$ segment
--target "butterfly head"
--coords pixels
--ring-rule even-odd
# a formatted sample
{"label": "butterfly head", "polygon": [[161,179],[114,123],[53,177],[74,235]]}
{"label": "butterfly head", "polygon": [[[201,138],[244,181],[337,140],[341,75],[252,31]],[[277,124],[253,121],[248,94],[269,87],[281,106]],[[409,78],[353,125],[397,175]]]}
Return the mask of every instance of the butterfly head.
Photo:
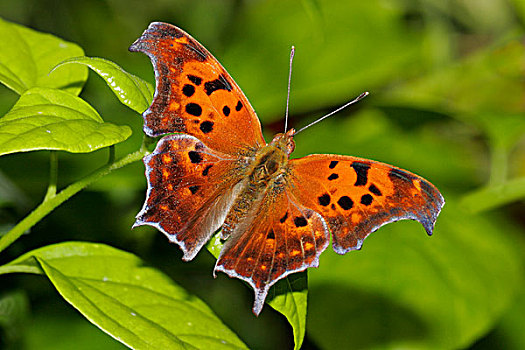
{"label": "butterfly head", "polygon": [[295,142],[293,139],[293,137],[295,133],[295,129],[292,128],[285,133],[280,133],[275,135],[271,143],[271,145],[272,145],[278,148],[284,152],[288,155],[289,155],[294,151],[295,147]]}

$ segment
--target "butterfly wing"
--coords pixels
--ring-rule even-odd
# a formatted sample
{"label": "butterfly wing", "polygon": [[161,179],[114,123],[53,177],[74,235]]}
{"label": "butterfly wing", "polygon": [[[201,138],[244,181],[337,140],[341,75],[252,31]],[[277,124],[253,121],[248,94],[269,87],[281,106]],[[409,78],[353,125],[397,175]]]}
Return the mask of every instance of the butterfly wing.
{"label": "butterfly wing", "polygon": [[153,103],[143,115],[145,120],[144,131],[150,136],[157,136],[168,133],[179,132],[195,136],[213,149],[230,154],[238,154],[247,149],[255,149],[266,144],[263,137],[259,120],[255,112],[241,90],[217,60],[200,44],[187,33],[170,24],[154,22],[147,29],[130,47],[130,51],[139,51],[148,55],[153,63],[156,80],[156,89]]}
{"label": "butterfly wing", "polygon": [[226,273],[231,277],[239,278],[249,283],[255,291],[255,299],[253,311],[256,315],[260,313],[269,289],[276,282],[289,274],[305,270],[309,267],[318,266],[319,257],[329,244],[329,232],[326,223],[318,213],[301,205],[290,196],[283,184],[278,184],[268,190],[258,205],[253,206],[252,212],[247,215],[244,222],[239,224],[227,240],[216,263],[215,271],[221,271]]}
{"label": "butterfly wing", "polygon": [[147,225],[154,226],[162,232],[173,242],[177,243],[184,252],[183,260],[191,260],[208,240],[213,233],[222,225],[235,197],[242,186],[243,170],[246,166],[245,159],[229,155],[210,149],[199,140],[192,136],[180,134],[167,135],[160,140],[154,152],[144,158],[148,183],[147,197],[142,210],[138,213],[136,222],[134,226]]}
{"label": "butterfly wing", "polygon": [[444,199],[435,186],[421,177],[407,171],[382,163],[356,157],[333,155],[310,155],[289,161],[291,171],[290,184],[291,192],[302,205],[319,213],[326,221],[332,233],[332,244],[335,251],[340,254],[360,248],[365,238],[381,226],[394,221],[405,219],[417,220],[423,225],[427,233],[431,235],[438,215],[444,203]]}

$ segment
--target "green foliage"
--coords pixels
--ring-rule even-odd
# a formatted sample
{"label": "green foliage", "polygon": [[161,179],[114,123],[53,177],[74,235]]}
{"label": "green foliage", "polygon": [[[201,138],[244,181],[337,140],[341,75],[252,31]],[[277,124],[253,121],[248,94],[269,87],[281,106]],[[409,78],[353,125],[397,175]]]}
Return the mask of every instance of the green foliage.
{"label": "green foliage", "polygon": [[175,284],[166,276],[154,269],[147,267],[134,255],[100,244],[70,242],[56,245],[51,245],[29,252],[0,268],[0,273],[28,272],[46,275],[62,297],[83,314],[86,318],[116,339],[135,349],[182,349],[193,348],[238,349],[246,347],[213,313],[204,303]]}
{"label": "green foliage", "polygon": [[49,88],[40,88],[36,87],[25,91],[14,106],[0,121],[0,155],[18,152],[24,152],[36,150],[61,150],[75,153],[84,152],[91,152],[123,141],[131,135],[131,129],[127,126],[118,126],[111,123],[104,123],[98,112],[82,99],[62,90]]}
{"label": "green foliage", "polygon": [[[514,246],[515,242],[499,233],[503,229],[508,233],[517,233],[515,228],[496,215],[485,217],[470,215],[459,206],[452,196],[448,196],[449,200],[437,228],[441,234],[430,240],[420,234],[421,229],[416,223],[406,223],[389,226],[367,240],[361,252],[341,258],[333,253],[325,253],[319,271],[313,271],[310,275],[310,318],[308,324],[309,334],[324,348],[342,348],[348,339],[355,338],[354,343],[357,347],[370,348],[381,345],[400,348],[463,348],[475,341],[478,336],[493,327],[494,322],[511,303],[522,280],[522,272],[520,264],[520,250]],[[327,307],[326,300],[330,300],[328,308],[333,312],[325,313],[321,310]],[[341,305],[340,301],[342,297],[352,300]],[[381,326],[372,327],[380,322]]]}
{"label": "green foliage", "polygon": [[0,81],[5,85],[20,95],[32,87],[45,87],[62,89],[76,95],[80,93],[83,85],[87,78],[87,71],[84,67],[72,66],[56,74],[50,75],[50,71],[57,63],[70,57],[84,55],[83,50],[77,45],[60,39],[49,34],[40,33],[19,25],[0,19],[0,35],[3,39],[2,49],[0,53]]}
{"label": "green foliage", "polygon": [[110,88],[118,98],[120,102],[138,113],[144,112],[149,106],[153,98],[154,88],[148,83],[138,77],[127,72],[111,61],[96,57],[76,57],[68,59],[60,63],[55,69],[64,65],[71,63],[83,64],[89,67],[104,79]]}
{"label": "green foliage", "polygon": [[[0,6],[2,15],[47,31],[80,43],[88,53],[110,58],[138,76],[130,74],[110,60],[84,56],[84,50],[71,42],[0,19],[0,82],[7,87],[0,92],[0,105],[5,113],[0,119],[0,180],[0,236],[0,348],[120,348],[117,341],[134,348],[246,348],[311,348],[412,348],[490,348],[521,349],[525,343],[522,327],[525,301],[524,260],[525,137],[523,17],[525,8],[520,0],[477,2],[465,0],[412,2],[389,0],[358,2],[320,0],[239,2],[156,1],[133,4],[118,0],[98,2],[14,2]],[[142,137],[140,115],[151,102],[153,74],[147,58],[126,50],[153,18],[160,19],[184,28],[214,53],[248,95],[267,131],[281,132],[290,45],[296,45],[291,101],[291,126],[297,128],[330,111],[366,89],[372,93],[353,110],[341,113],[297,136],[296,156],[312,153],[350,154],[384,161],[424,175],[442,191],[447,202],[430,239],[418,223],[406,222],[387,225],[366,240],[361,251],[338,256],[329,249],[321,256],[319,268],[283,279],[270,290],[267,306],[257,319],[251,314],[252,291],[237,280],[211,276],[214,259],[202,252],[192,263],[182,263],[177,249],[152,229],[141,227],[131,233],[130,227],[144,197],[144,176],[138,161],[151,149],[150,139]],[[104,336],[75,313],[58,313],[60,302],[51,286],[90,322],[117,340]],[[116,103],[101,79],[87,79],[87,66],[101,76],[122,104]],[[207,247],[216,257],[221,249],[217,237]],[[75,242],[50,244],[77,240],[101,242],[105,244]],[[95,183],[98,191],[81,191]]]}

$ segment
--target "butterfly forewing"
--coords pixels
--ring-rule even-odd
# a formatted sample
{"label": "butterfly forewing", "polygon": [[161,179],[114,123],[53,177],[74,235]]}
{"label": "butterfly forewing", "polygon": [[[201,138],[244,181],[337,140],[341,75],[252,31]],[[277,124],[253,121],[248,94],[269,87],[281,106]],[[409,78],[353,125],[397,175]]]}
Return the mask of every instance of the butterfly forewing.
{"label": "butterfly forewing", "polygon": [[432,234],[434,223],[444,203],[443,197],[433,185],[421,177],[404,170],[382,163],[356,157],[333,155],[311,155],[290,161],[291,174],[290,179],[291,192],[296,196],[301,204],[318,212],[323,216],[331,230],[334,250],[338,253],[343,254],[351,250],[360,249],[363,241],[370,233],[387,223],[403,219],[411,219],[419,221],[425,228],[428,234]]}
{"label": "butterfly forewing", "polygon": [[165,233],[171,241],[177,243],[183,251],[185,260],[191,260],[208,240],[213,233],[222,225],[242,180],[244,164],[242,158],[233,157],[210,149],[193,136],[177,134],[164,137],[158,144],[154,152],[144,158],[148,187],[146,201],[142,210],[137,216],[136,226],[141,225],[151,225]]}
{"label": "butterfly forewing", "polygon": [[242,153],[245,149],[254,149],[265,145],[258,117],[241,90],[217,60],[200,44],[184,31],[170,24],[154,22],[130,48],[131,51],[140,51],[146,53],[153,63],[156,79],[156,91],[152,105],[144,114],[144,131],[151,136],[157,136],[168,133],[180,132],[195,136],[211,148],[225,153],[234,154]]}

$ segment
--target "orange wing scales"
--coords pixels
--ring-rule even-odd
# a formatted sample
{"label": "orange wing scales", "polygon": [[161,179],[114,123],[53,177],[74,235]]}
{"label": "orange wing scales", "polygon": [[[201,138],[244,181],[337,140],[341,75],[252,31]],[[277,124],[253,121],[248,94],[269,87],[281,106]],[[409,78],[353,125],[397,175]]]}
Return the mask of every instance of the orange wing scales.
{"label": "orange wing scales", "polygon": [[334,251],[340,254],[361,248],[363,241],[368,235],[387,223],[403,219],[417,220],[423,225],[428,234],[432,234],[433,226],[444,203],[443,197],[435,187],[423,178],[401,169],[386,164],[349,156],[329,155],[311,155],[303,158],[291,160],[292,176],[291,183],[292,191],[300,203],[318,212],[325,218],[332,233]]}
{"label": "orange wing scales", "polygon": [[242,168],[246,165],[239,159],[233,159],[229,156],[210,149],[193,136],[177,134],[167,136],[160,140],[154,152],[144,158],[148,187],[145,204],[137,216],[136,222],[134,226],[147,225],[153,226],[162,232],[173,242],[177,243],[183,251],[185,260],[191,260],[208,240],[211,236],[222,224],[236,193],[235,186],[242,178]]}
{"label": "orange wing scales", "polygon": [[252,286],[255,292],[254,313],[259,315],[270,287],[279,280],[292,273],[303,271],[310,267],[317,267],[319,263],[319,257],[329,244],[329,232],[328,227],[322,217],[316,212],[290,200],[286,191],[279,189],[270,191],[262,201],[252,217],[250,225],[245,230],[237,228],[233,230],[231,237],[227,240],[216,264],[215,271],[222,271],[230,276],[244,280]]}
{"label": "orange wing scales", "polygon": [[140,38],[131,45],[130,50],[146,53],[152,61],[156,79],[156,90],[152,104],[144,114],[144,132],[150,136],[159,136],[167,133],[180,132],[196,136],[212,149],[231,154],[236,154],[246,149],[255,149],[266,144],[263,137],[259,121],[255,112],[241,90],[217,60],[200,44],[188,34],[176,27],[162,23],[155,22],[150,25]]}

